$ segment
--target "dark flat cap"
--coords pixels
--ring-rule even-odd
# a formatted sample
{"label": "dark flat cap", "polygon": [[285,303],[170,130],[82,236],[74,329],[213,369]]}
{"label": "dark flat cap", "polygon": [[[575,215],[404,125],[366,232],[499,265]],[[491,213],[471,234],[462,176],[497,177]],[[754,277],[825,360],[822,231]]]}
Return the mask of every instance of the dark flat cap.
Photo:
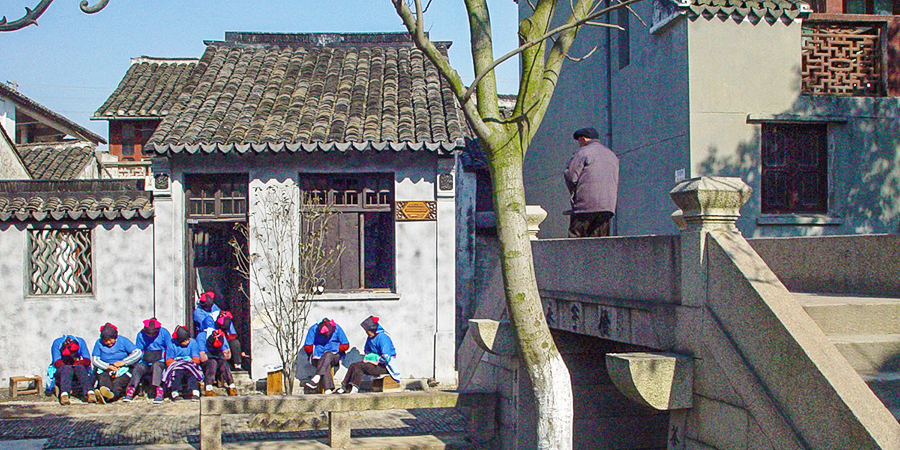
{"label": "dark flat cap", "polygon": [[599,135],[598,131],[592,127],[584,128],[578,130],[573,133],[573,139],[579,139],[580,137],[584,137],[590,139],[598,139]]}

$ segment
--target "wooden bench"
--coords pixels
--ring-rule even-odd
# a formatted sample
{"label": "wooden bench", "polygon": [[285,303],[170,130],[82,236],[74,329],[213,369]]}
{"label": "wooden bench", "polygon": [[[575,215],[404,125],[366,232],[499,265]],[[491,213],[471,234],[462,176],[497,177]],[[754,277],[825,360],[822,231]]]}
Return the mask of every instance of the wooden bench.
{"label": "wooden bench", "polygon": [[222,415],[246,414],[329,413],[329,430],[328,443],[331,448],[344,448],[350,445],[350,414],[355,411],[459,407],[470,409],[468,433],[474,442],[487,442],[495,437],[497,417],[497,398],[495,393],[464,393],[440,391],[407,391],[392,393],[366,393],[335,395],[312,395],[275,397],[263,396],[233,397],[203,397],[200,401],[200,441],[202,450],[222,450]]}
{"label": "wooden bench", "polygon": [[373,378],[372,383],[372,390],[375,392],[399,392],[403,390],[401,384],[397,381],[393,379],[389,374],[385,374]]}
{"label": "wooden bench", "polygon": [[[38,376],[14,376],[9,378],[9,395],[11,398],[15,398],[20,394],[39,394],[42,390],[42,378]],[[33,387],[28,387],[21,389],[19,387],[19,383],[33,383]]]}

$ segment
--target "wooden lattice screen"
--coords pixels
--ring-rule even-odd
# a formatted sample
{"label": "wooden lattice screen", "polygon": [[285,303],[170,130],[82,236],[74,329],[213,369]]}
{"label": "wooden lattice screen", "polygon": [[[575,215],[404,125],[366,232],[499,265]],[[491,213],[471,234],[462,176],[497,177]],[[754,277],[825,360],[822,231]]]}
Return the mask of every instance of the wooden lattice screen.
{"label": "wooden lattice screen", "polygon": [[804,24],[802,39],[802,89],[805,94],[833,95],[876,96],[884,95],[883,66],[881,44],[882,30],[880,26],[867,25],[863,26],[831,23]]}

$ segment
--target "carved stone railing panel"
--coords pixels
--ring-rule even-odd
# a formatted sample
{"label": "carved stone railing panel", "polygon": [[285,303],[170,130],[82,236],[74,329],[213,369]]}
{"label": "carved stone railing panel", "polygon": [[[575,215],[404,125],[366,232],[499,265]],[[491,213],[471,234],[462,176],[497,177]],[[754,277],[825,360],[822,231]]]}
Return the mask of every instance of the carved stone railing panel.
{"label": "carved stone railing panel", "polygon": [[804,24],[802,35],[802,89],[805,94],[853,96],[884,96],[884,66],[882,44],[884,29],[883,24],[858,24],[822,21],[813,23]]}
{"label": "carved stone railing panel", "polygon": [[31,230],[30,265],[30,293],[34,295],[67,295],[88,294],[92,293],[92,272],[91,231],[84,229],[71,230],[51,229]]}

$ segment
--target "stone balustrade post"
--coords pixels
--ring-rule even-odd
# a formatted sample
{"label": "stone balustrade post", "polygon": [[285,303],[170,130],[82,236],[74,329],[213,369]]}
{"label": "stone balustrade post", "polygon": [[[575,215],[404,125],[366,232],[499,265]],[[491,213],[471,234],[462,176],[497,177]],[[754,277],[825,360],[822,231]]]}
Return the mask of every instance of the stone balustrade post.
{"label": "stone balustrade post", "polygon": [[682,181],[670,191],[670,196],[679,208],[680,212],[673,213],[673,218],[681,230],[681,301],[684,306],[702,306],[706,299],[706,260],[705,253],[706,235],[710,232],[731,232],[738,233],[735,223],[740,214],[739,210],[749,199],[752,192],[751,188],[738,177],[700,177]]}

